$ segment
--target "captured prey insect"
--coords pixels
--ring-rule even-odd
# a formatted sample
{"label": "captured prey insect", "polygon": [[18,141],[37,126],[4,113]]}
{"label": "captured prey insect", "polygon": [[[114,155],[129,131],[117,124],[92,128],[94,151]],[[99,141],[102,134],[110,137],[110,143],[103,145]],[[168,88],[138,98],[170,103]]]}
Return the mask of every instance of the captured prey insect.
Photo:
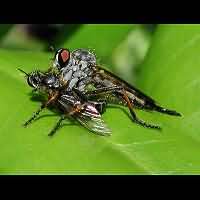
{"label": "captured prey insect", "polygon": [[99,102],[105,102],[102,108],[104,111],[107,104],[117,104],[122,105],[128,107],[132,117],[133,121],[145,127],[152,128],[160,129],[159,126],[150,124],[145,122],[137,117],[133,109],[133,108],[137,108],[149,111],[155,111],[166,114],[171,115],[178,116],[182,115],[174,110],[167,109],[161,106],[152,98],[148,96],[136,88],[109,71],[98,65],[97,63],[95,54],[89,50],[85,49],[77,49],[71,52],[65,48],[61,48],[56,51],[54,58],[54,62],[51,70],[58,70],[60,75],[64,81],[66,81],[69,83],[66,91],[71,91],[75,89],[79,91],[85,99],[94,101]]}
{"label": "captured prey insect", "polygon": [[63,81],[56,73],[48,72],[35,71],[29,74],[20,69],[18,69],[26,75],[27,79],[27,83],[37,91],[48,95],[48,100],[41,105],[40,107],[33,115],[24,125],[25,127],[35,120],[42,110],[48,106],[52,105],[59,110],[62,114],[60,118],[55,126],[48,135],[52,136],[60,126],[62,121],[66,118],[71,118],[76,120],[85,127],[91,131],[100,135],[110,135],[111,131],[110,130],[102,119],[99,111],[102,106],[102,102],[90,101],[86,101],[80,94],[78,90],[69,91],[65,90],[68,86],[67,82],[63,82]]}
{"label": "captured prey insect", "polygon": [[111,132],[100,115],[105,111],[107,104],[116,104],[128,107],[133,121],[138,124],[148,128],[160,129],[159,126],[147,123],[137,117],[133,109],[136,108],[151,111],[155,111],[169,115],[180,116],[182,115],[174,110],[167,109],[161,106],[154,100],[136,88],[112,73],[97,64],[96,57],[94,53],[86,49],[77,49],[71,52],[67,49],[61,48],[56,51],[53,59],[53,63],[46,72],[36,71],[29,74],[21,70],[19,70],[26,74],[28,84],[36,90],[48,95],[48,100],[42,104],[38,111],[36,111],[32,117],[24,124],[26,126],[32,122],[39,114],[42,110],[50,105],[53,105],[61,111],[62,115],[54,128],[49,135],[53,135],[60,125],[63,120],[67,117],[73,118],[78,121],[89,130],[100,135],[110,135]]}

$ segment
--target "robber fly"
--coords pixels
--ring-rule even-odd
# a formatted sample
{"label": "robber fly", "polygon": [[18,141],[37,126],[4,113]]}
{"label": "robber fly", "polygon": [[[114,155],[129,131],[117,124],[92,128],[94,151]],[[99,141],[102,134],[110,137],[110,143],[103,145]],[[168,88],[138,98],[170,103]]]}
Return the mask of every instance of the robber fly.
{"label": "robber fly", "polygon": [[53,60],[53,64],[46,72],[36,71],[29,74],[20,69],[18,69],[26,75],[28,84],[37,91],[47,94],[48,98],[34,114],[23,126],[27,126],[39,115],[42,110],[50,105],[53,105],[60,110],[62,114],[56,125],[52,130],[49,135],[53,135],[59,127],[61,123],[65,118],[69,117],[74,119],[81,123],[85,127],[91,131],[100,135],[110,135],[111,131],[110,130],[102,119],[101,114],[105,111],[107,104],[116,104],[128,107],[132,117],[132,120],[138,124],[148,128],[160,129],[160,126],[149,124],[138,118],[134,112],[133,108],[143,109],[149,111],[155,111],[170,115],[181,116],[181,114],[175,111],[164,108],[157,104],[156,101],[122,79],[97,64],[95,54],[88,50],[84,49],[77,49],[71,52],[67,49],[61,48],[56,51]]}
{"label": "robber fly", "polygon": [[19,70],[24,73],[27,79],[28,85],[35,89],[33,90],[47,95],[49,99],[40,106],[40,107],[33,115],[29,120],[25,122],[24,126],[26,126],[33,122],[40,113],[45,108],[51,105],[58,109],[62,113],[60,118],[54,127],[49,134],[49,136],[52,136],[60,126],[62,121],[67,118],[71,118],[76,120],[85,127],[91,131],[100,135],[110,135],[111,131],[110,130],[102,119],[99,111],[100,107],[102,107],[101,103],[93,101],[87,101],[80,95],[79,91],[73,90],[68,92],[66,89],[68,86],[67,82],[62,79],[54,72],[46,72],[36,71],[29,73],[29,74],[20,69]]}
{"label": "robber fly", "polygon": [[134,122],[145,127],[151,128],[160,129],[160,127],[156,125],[149,124],[142,120],[137,117],[133,109],[136,108],[145,110],[150,111],[155,111],[166,114],[171,115],[178,116],[182,115],[174,110],[167,109],[161,106],[152,98],[148,96],[136,88],[120,78],[109,71],[98,65],[96,59],[96,55],[89,50],[85,49],[77,49],[71,52],[65,48],[61,48],[56,51],[53,61],[53,65],[50,67],[49,71],[53,71],[56,69],[59,75],[63,81],[67,81],[68,83],[67,91],[72,91],[75,89],[81,93],[86,100],[87,101],[91,100],[97,102],[101,102],[101,106],[102,105],[98,111],[101,113],[105,108],[107,104],[117,104],[122,105],[128,107],[131,115]]}

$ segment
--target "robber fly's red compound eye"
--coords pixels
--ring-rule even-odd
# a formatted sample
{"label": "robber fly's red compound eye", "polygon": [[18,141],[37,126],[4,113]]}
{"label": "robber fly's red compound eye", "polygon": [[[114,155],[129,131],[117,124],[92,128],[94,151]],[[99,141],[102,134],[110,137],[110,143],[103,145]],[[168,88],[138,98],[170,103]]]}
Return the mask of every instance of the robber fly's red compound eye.
{"label": "robber fly's red compound eye", "polygon": [[55,56],[56,62],[59,68],[63,68],[64,67],[68,64],[70,57],[70,53],[68,49],[60,48],[62,49],[57,50]]}

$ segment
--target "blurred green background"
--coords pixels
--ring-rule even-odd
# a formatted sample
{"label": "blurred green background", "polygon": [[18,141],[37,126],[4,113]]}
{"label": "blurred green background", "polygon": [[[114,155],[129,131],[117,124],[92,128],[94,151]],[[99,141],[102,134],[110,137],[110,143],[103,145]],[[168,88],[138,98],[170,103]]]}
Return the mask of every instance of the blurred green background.
{"label": "blurred green background", "polygon": [[[0,104],[1,108],[0,117],[0,173],[7,174],[117,174],[198,174],[200,170],[199,147],[200,135],[199,114],[200,97],[199,93],[200,83],[200,59],[198,54],[200,50],[200,25],[167,25],[145,24],[42,24],[34,25],[29,24],[0,24],[0,89],[1,93]],[[53,138],[49,138],[47,135],[58,119],[57,115],[49,110],[44,111],[39,118],[27,128],[22,127],[23,122],[27,120],[38,107],[40,103],[32,98],[30,94],[31,90],[22,74],[17,71],[19,67],[28,72],[37,69],[47,69],[54,54],[50,49],[50,45],[56,48],[65,47],[71,50],[78,48],[88,48],[95,51],[99,64],[113,72],[140,89],[145,93],[152,97],[164,107],[174,109],[183,114],[182,118],[178,118],[153,112],[136,111],[137,115],[148,122],[158,124],[163,128],[161,132],[144,128],[133,123],[127,115],[129,110],[109,107],[103,117],[112,131],[112,135],[109,139],[92,134],[75,122],[66,121]]]}

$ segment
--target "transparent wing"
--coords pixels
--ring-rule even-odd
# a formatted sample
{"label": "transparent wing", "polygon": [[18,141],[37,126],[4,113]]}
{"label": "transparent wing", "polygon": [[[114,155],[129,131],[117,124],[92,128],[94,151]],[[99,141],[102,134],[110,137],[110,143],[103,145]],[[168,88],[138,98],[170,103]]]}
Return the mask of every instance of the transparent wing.
{"label": "transparent wing", "polygon": [[111,132],[109,128],[108,128],[106,124],[101,117],[100,113],[97,110],[94,105],[90,104],[86,104],[84,107],[84,109],[82,111],[75,113],[75,118],[85,127],[95,133],[99,135],[107,135],[107,136],[111,134]]}
{"label": "transparent wing", "polygon": [[[108,136],[111,135],[111,132],[102,118],[100,114],[93,104],[89,103],[85,103],[83,104],[79,104],[80,107],[83,107],[78,111],[73,113],[71,116],[86,128],[93,132],[93,133],[104,136]],[[75,104],[69,103],[69,101],[65,99],[67,98],[65,97],[61,97],[61,99],[59,101],[60,105],[66,109],[67,113],[69,113],[74,110],[76,109]]]}

